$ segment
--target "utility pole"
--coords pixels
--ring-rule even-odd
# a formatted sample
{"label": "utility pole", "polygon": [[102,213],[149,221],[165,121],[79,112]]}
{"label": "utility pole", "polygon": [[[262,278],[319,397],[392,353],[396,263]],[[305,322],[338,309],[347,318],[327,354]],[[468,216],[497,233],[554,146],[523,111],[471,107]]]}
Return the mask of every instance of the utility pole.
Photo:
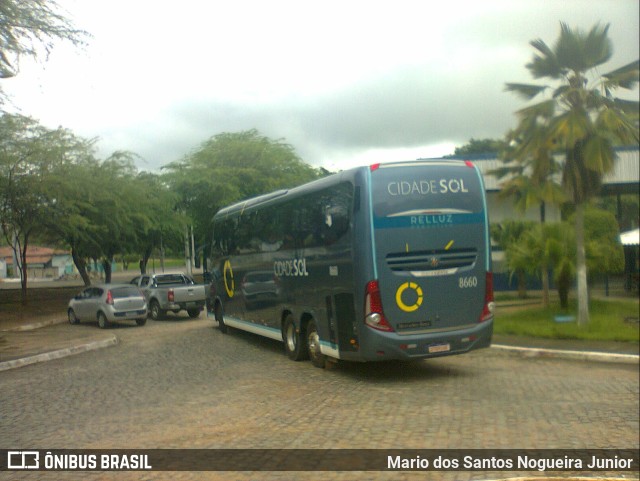
{"label": "utility pole", "polygon": [[195,249],[194,236],[194,232],[193,223],[191,226],[191,254],[190,259],[191,271],[191,275],[193,272],[193,267],[195,267]]}
{"label": "utility pole", "polygon": [[192,271],[191,266],[189,250],[189,226],[185,224],[185,231],[184,235],[185,241],[185,264],[186,270],[188,275],[192,275]]}

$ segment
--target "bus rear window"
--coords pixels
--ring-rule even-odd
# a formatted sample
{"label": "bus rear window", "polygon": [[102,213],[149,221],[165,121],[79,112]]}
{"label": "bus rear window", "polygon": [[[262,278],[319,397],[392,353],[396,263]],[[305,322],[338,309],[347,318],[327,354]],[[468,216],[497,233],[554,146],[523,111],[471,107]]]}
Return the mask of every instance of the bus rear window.
{"label": "bus rear window", "polygon": [[482,188],[476,170],[463,165],[432,165],[421,163],[415,166],[409,166],[381,168],[372,173],[372,193],[375,217],[390,217],[434,213],[477,213],[483,211]]}

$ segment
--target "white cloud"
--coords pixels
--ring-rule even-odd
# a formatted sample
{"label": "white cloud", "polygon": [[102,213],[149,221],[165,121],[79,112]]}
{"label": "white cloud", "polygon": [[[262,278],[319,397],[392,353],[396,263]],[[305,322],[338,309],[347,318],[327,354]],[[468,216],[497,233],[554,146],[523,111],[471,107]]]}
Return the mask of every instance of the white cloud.
{"label": "white cloud", "polygon": [[22,111],[52,126],[63,125],[86,137],[99,137],[102,156],[121,149],[133,150],[147,160],[141,167],[152,170],[181,157],[216,133],[254,128],[274,138],[285,138],[307,161],[315,165],[345,165],[446,154],[472,137],[501,137],[514,122],[513,113],[522,102],[502,90],[507,81],[532,81],[525,67],[533,53],[528,41],[539,37],[552,44],[558,36],[560,20],[587,29],[597,22],[611,23],[610,34],[616,50],[611,69],[638,58],[638,2],[634,0],[582,0],[454,1],[441,2],[407,1],[342,1],[308,2],[277,0],[204,1],[186,0],[178,4],[147,0],[98,2],[59,0],[80,27],[94,35],[84,52],[63,44],[56,47],[48,61],[40,64],[24,61],[18,78],[3,81],[3,87]]}

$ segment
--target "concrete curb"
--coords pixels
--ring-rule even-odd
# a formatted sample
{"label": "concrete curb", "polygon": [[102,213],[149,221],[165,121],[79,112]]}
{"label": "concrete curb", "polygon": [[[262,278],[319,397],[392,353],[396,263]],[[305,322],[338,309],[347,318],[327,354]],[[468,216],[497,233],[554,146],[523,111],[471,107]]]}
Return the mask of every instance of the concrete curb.
{"label": "concrete curb", "polygon": [[18,359],[2,362],[0,362],[0,372],[3,371],[28,365],[57,359],[93,350],[104,348],[118,344],[118,340],[116,336],[112,336],[111,338],[98,341],[94,341],[62,349]]}
{"label": "concrete curb", "polygon": [[13,328],[5,329],[0,330],[0,332],[20,332],[33,330],[45,327],[52,325],[61,324],[69,321],[65,319],[53,319],[51,320],[43,321],[35,323],[23,325],[18,326]]}
{"label": "concrete curb", "polygon": [[584,361],[617,363],[630,364],[639,364],[640,360],[640,356],[632,354],[623,354],[598,352],[563,350],[548,349],[542,348],[534,348],[511,346],[496,344],[490,346],[498,350],[507,351],[520,354],[524,357],[542,357],[555,358]]}

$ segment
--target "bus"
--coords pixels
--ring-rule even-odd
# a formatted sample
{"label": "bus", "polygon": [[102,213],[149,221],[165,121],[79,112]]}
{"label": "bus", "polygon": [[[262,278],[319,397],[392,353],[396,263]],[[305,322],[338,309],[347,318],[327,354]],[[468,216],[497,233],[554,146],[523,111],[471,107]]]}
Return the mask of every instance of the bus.
{"label": "bus", "polygon": [[297,361],[309,358],[315,367],[324,367],[326,362],[353,361],[411,360],[464,353],[491,345],[494,304],[488,217],[483,179],[477,167],[469,161],[438,159],[422,160],[377,164],[349,169],[289,190],[276,191],[223,208],[214,215],[212,248],[208,265],[212,266],[209,309],[224,334],[232,327],[283,342],[288,358]]}

